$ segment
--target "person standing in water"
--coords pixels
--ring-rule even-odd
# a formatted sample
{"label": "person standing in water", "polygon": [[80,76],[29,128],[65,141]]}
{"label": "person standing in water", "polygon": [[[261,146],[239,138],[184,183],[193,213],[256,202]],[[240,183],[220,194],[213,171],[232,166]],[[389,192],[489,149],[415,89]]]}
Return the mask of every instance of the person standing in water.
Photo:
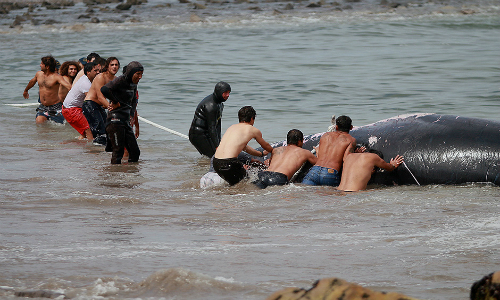
{"label": "person standing in water", "polygon": [[[261,131],[253,126],[255,121],[256,113],[252,106],[245,106],[240,109],[238,113],[239,123],[231,125],[225,132],[217,149],[214,155],[213,166],[217,174],[231,185],[235,185],[247,176],[246,170],[242,162],[237,158],[241,151],[244,151],[251,155],[262,157],[273,151],[272,146],[263,139]],[[254,139],[263,147],[265,151],[258,151],[247,145],[248,141]]]}
{"label": "person standing in water", "polygon": [[137,162],[140,156],[140,152],[134,132],[130,124],[130,120],[135,114],[137,103],[137,85],[142,77],[144,69],[142,65],[137,61],[133,61],[127,65],[125,73],[104,85],[101,89],[102,94],[109,100],[108,113],[106,123],[106,131],[111,145],[112,153],[111,164],[120,164],[124,154],[124,150],[127,149],[129,156],[128,162]]}
{"label": "person standing in water", "polygon": [[37,109],[36,120],[37,124],[43,123],[48,120],[52,120],[58,123],[64,123],[64,118],[61,113],[62,107],[62,102],[64,99],[59,99],[59,89],[62,84],[66,89],[71,90],[72,85],[65,80],[60,74],[56,73],[56,60],[51,56],[41,57],[40,69],[42,69],[35,74],[35,77],[30,80],[23,93],[23,97],[28,100],[29,94],[28,92],[34,85],[38,83],[39,89],[39,100],[40,104]]}
{"label": "person standing in water", "polygon": [[192,145],[197,149],[200,154],[210,157],[214,155],[221,140],[221,123],[222,113],[224,106],[223,102],[227,100],[231,91],[231,87],[228,83],[221,81],[216,84],[213,93],[202,100],[197,107],[194,116],[189,132],[189,139]]}

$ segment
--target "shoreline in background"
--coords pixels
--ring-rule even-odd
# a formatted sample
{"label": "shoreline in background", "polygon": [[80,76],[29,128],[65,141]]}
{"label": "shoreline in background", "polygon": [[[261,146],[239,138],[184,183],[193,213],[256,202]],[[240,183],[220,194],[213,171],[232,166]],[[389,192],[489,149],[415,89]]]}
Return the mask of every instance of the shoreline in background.
{"label": "shoreline in background", "polygon": [[156,0],[127,0],[123,2],[116,0],[0,0],[0,33],[18,32],[24,29],[30,30],[48,29],[68,29],[72,31],[82,31],[99,24],[105,24],[170,25],[201,23],[212,24],[257,24],[265,22],[292,22],[298,19],[322,19],[335,20],[410,18],[470,15],[500,16],[500,6],[494,1],[483,0],[479,1],[462,1],[449,0],[436,3],[429,0],[403,1],[391,0],[330,0],[276,1],[267,0],[263,1],[239,0],[230,1],[218,0],[199,1],[193,0],[173,0],[167,2]]}

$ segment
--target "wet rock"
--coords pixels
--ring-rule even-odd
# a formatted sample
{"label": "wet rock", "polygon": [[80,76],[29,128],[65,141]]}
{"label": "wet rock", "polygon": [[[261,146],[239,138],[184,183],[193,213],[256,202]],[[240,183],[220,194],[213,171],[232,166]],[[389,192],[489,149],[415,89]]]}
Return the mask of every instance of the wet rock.
{"label": "wet rock", "polygon": [[496,300],[500,299],[500,271],[498,272],[492,273],[484,277],[480,280],[474,283],[471,288],[470,297],[471,300]]}
{"label": "wet rock", "polygon": [[338,278],[327,278],[316,281],[310,289],[294,288],[289,288],[276,292],[266,299],[268,300],[324,300],[322,299],[329,300],[339,299],[346,300],[356,300],[360,299],[371,300],[417,300],[399,293],[386,293],[373,291],[356,284],[350,283]]}
{"label": "wet rock", "polygon": [[52,2],[47,1],[43,1],[41,5],[47,9],[60,9],[64,7],[73,6],[76,4],[72,1],[68,0],[62,0],[60,1],[50,1]]}
{"label": "wet rock", "polygon": [[460,12],[463,14],[467,15],[468,14],[475,14],[476,12],[474,10],[470,9],[462,9]]}
{"label": "wet rock", "polygon": [[129,10],[132,6],[133,5],[127,2],[126,3],[122,3],[116,6],[115,8],[118,10]]}
{"label": "wet rock", "polygon": [[179,0],[180,3],[186,4],[187,3],[188,4],[192,2],[188,0]]}
{"label": "wet rock", "polygon": [[247,9],[257,11],[262,11],[262,9],[260,7],[256,6],[254,7],[250,7]]}
{"label": "wet rock", "polygon": [[104,4],[117,3],[122,2],[119,0],[84,0],[83,2],[88,6]]}
{"label": "wet rock", "polygon": [[281,15],[284,13],[276,9],[273,10],[273,15]]}
{"label": "wet rock", "polygon": [[205,9],[208,8],[204,5],[199,3],[194,3],[194,9]]}
{"label": "wet rock", "polygon": [[190,22],[201,22],[203,21],[200,17],[195,14],[191,14],[190,18]]}
{"label": "wet rock", "polygon": [[80,32],[86,29],[84,25],[80,24],[75,24],[77,25],[73,25],[71,28],[71,30],[75,31],[76,32]]}
{"label": "wet rock", "polygon": [[51,25],[60,23],[59,21],[52,19],[47,19],[43,24],[47,25]]}
{"label": "wet rock", "polygon": [[20,26],[22,23],[26,21],[26,18],[22,17],[24,16],[18,15],[17,15],[14,20],[10,27],[12,28],[18,26]]}
{"label": "wet rock", "polygon": [[310,8],[316,8],[321,7],[321,5],[318,1],[318,3],[314,3],[314,2],[309,4],[305,7]]}
{"label": "wet rock", "polygon": [[100,21],[97,17],[93,17],[92,19],[91,17],[90,23],[100,23]]}
{"label": "wet rock", "polygon": [[285,8],[283,9],[288,10],[293,10],[294,8],[293,4],[289,3],[285,6]]}

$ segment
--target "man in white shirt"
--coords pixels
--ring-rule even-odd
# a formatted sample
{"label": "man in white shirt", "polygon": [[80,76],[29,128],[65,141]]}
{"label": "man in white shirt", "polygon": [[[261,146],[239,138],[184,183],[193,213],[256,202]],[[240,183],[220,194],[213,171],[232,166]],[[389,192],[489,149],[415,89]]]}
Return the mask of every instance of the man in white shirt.
{"label": "man in white shirt", "polygon": [[79,139],[87,138],[87,140],[91,142],[94,140],[87,120],[83,114],[82,109],[82,105],[94,79],[100,72],[101,65],[93,63],[87,63],[84,68],[84,74],[72,87],[68,93],[63,103],[62,113],[67,122],[80,133]]}

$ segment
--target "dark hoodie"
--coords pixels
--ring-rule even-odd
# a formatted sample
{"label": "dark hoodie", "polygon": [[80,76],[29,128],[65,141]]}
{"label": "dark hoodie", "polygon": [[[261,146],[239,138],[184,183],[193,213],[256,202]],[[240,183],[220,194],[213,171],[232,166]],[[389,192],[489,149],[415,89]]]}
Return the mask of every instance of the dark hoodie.
{"label": "dark hoodie", "polygon": [[227,83],[222,81],[217,83],[213,93],[202,100],[196,109],[189,134],[192,135],[196,134],[201,135],[205,135],[211,142],[214,146],[214,150],[219,145],[221,138],[221,119],[225,101],[222,96],[223,93],[227,91],[231,91],[231,86]]}
{"label": "dark hoodie", "polygon": [[111,120],[116,121],[118,120],[126,124],[130,125],[130,117],[134,115],[137,104],[137,84],[132,83],[132,78],[135,73],[144,70],[143,66],[139,62],[133,61],[128,64],[124,74],[109,82],[101,88],[102,94],[113,103],[119,103],[120,107],[114,109],[108,113],[107,124],[111,123]]}

